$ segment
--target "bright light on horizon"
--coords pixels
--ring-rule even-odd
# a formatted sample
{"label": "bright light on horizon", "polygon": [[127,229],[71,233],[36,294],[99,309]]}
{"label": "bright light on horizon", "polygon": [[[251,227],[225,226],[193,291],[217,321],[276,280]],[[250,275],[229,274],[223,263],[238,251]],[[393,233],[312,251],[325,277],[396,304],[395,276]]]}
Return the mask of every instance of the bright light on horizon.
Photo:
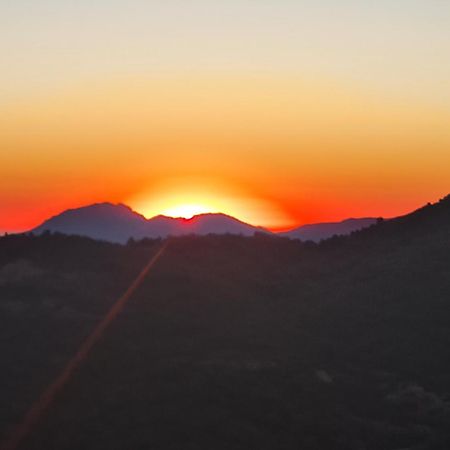
{"label": "bright light on horizon", "polygon": [[213,213],[220,212],[212,208],[209,208],[206,206],[198,204],[179,204],[181,205],[176,205],[168,208],[162,211],[161,214],[167,216],[175,218],[179,218],[190,219],[197,215],[208,213]]}
{"label": "bright light on horizon", "polygon": [[166,180],[148,190],[137,194],[125,202],[149,219],[158,215],[189,219],[199,214],[212,213],[222,213],[252,225],[267,227],[272,229],[286,227],[293,224],[292,219],[274,203],[226,183],[222,183],[216,180],[191,178],[183,178]]}

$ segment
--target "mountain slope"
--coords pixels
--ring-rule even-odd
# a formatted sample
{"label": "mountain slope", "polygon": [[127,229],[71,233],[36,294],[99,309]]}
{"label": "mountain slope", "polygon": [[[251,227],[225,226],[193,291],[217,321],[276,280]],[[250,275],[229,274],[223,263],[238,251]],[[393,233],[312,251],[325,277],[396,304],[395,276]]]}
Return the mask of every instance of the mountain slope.
{"label": "mountain slope", "polygon": [[311,241],[318,242],[336,235],[346,235],[358,230],[368,227],[376,223],[377,219],[373,218],[359,218],[357,219],[351,218],[340,222],[320,223],[304,225],[286,232],[280,233],[283,236],[293,239],[299,239],[303,241]]}

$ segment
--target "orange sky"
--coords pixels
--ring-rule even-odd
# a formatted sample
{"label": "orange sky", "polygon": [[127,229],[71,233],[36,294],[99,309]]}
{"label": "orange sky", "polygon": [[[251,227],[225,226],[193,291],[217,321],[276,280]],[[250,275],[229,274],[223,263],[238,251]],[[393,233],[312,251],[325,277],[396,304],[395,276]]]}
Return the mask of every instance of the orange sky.
{"label": "orange sky", "polygon": [[[47,15],[22,14],[23,1],[19,0],[0,12],[7,60],[0,81],[0,232],[27,230],[64,209],[102,201],[123,202],[147,216],[194,211],[221,211],[246,221],[276,229],[292,227],[299,224],[366,216],[393,216],[407,212],[450,192],[450,72],[449,67],[450,35],[444,19],[450,10],[447,6],[413,1],[403,11],[383,0],[376,6],[346,3],[323,0],[323,9],[285,0],[267,2],[260,8],[245,0],[221,6],[219,15],[205,1],[193,0],[188,17],[181,3],[166,2],[151,12],[145,2],[136,3],[135,9],[114,7],[105,14],[83,1],[73,5],[45,0]],[[81,30],[72,21],[80,19]],[[175,28],[179,35],[168,33]]]}
{"label": "orange sky", "polygon": [[369,95],[336,85],[291,78],[260,77],[204,79],[186,76],[182,78],[146,79],[128,79],[113,83],[85,86],[4,108],[0,136],[5,149],[0,170],[0,198],[2,206],[2,228],[8,230],[27,229],[63,209],[98,201],[125,202],[150,217],[180,204],[199,203],[213,210],[219,209],[255,224],[278,228],[309,222],[340,219],[351,216],[400,214],[447,193],[450,179],[450,116],[444,108],[416,103],[415,108],[391,98]]}

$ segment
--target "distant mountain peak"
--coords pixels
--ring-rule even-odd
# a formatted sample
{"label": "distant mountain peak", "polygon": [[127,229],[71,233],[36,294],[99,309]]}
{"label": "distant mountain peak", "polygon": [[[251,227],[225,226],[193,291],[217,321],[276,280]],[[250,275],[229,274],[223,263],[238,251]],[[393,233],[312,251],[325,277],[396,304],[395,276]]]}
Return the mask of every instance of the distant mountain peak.
{"label": "distant mountain peak", "polygon": [[229,234],[252,235],[258,231],[268,231],[259,227],[255,227],[223,213],[208,213],[196,215],[189,219],[168,217],[164,215],[160,215],[147,219],[142,215],[132,210],[128,205],[103,202],[66,210],[59,214],[50,218],[32,231],[38,234],[48,231],[85,236],[101,240],[124,243],[131,237],[135,239],[166,237],[170,235],[197,234]]}

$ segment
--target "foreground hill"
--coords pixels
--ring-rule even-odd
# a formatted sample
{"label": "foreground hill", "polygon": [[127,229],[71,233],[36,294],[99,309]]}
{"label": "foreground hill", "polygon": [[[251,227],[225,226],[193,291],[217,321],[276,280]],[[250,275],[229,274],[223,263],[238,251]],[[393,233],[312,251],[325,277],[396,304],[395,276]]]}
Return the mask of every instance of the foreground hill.
{"label": "foreground hill", "polygon": [[[447,353],[450,346],[450,197],[401,218],[386,221],[344,237],[337,237],[315,244],[263,235],[248,237],[225,235],[172,238],[164,255],[56,401],[22,448],[32,450],[47,448],[68,449],[221,449],[392,450],[442,450],[450,448],[450,360]],[[6,435],[45,386],[56,376],[87,334],[160,246],[161,240],[147,240],[123,246],[77,237],[47,235],[39,236],[9,236],[0,239],[0,348],[2,359],[0,378],[0,437]]]}
{"label": "foreground hill", "polygon": [[64,233],[62,234],[84,236],[96,239],[119,243],[126,243],[130,237],[134,239],[155,238],[193,234],[203,235],[208,234],[223,234],[227,233],[247,236],[252,235],[257,231],[264,231],[260,228],[255,227],[223,214],[204,214],[195,216],[191,219],[174,218],[163,216],[158,216],[148,219],[122,204],[101,203],[66,211],[47,220],[32,231],[38,235],[46,231]]}

